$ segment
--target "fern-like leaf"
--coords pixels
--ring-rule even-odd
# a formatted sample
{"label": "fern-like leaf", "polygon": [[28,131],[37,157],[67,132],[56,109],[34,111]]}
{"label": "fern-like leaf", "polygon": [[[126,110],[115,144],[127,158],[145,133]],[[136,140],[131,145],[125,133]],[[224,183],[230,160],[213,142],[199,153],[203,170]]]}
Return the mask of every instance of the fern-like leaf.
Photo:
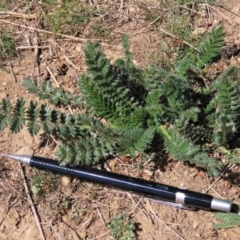
{"label": "fern-like leaf", "polygon": [[39,114],[41,115],[39,116],[43,126],[43,130],[48,134],[51,134],[54,127],[52,123],[51,122],[51,110],[49,106],[42,104],[40,108]]}
{"label": "fern-like leaf", "polygon": [[129,153],[130,153],[132,157],[136,157],[136,152],[144,152],[144,150],[148,147],[152,140],[154,135],[155,130],[154,128],[150,128],[146,130],[139,128],[133,128],[123,132],[123,138],[120,140],[118,142],[119,147],[117,148],[117,152],[119,155],[123,155]]}
{"label": "fern-like leaf", "polygon": [[238,227],[240,227],[240,215],[239,215],[235,213],[224,213],[218,212],[214,214],[216,218],[217,218],[222,221],[223,221],[223,223],[217,224],[214,225],[215,230],[216,229],[225,228],[231,228],[235,226]]}
{"label": "fern-like leaf", "polygon": [[66,144],[61,144],[58,149],[55,153],[55,155],[59,160],[61,165],[65,165],[69,164],[71,157],[71,152],[69,146],[65,145]]}
{"label": "fern-like leaf", "polygon": [[154,137],[156,128],[154,127],[149,127],[148,129],[144,131],[144,132],[138,140],[134,145],[134,146],[136,150],[136,151],[141,152],[141,153],[145,151],[148,146],[152,143],[153,137]]}
{"label": "fern-like leaf", "polygon": [[213,158],[208,157],[208,155],[202,151],[201,150],[198,146],[193,144],[189,140],[184,138],[183,136],[179,136],[173,129],[168,129],[168,131],[165,127],[161,126],[160,125],[160,130],[165,141],[165,147],[167,151],[171,155],[176,159],[184,161],[188,161],[191,163],[201,167],[206,168],[211,175],[216,176],[221,166],[222,165]]}
{"label": "fern-like leaf", "polygon": [[36,80],[34,79],[30,79],[24,78],[21,83],[23,87],[24,86],[26,88],[29,93],[35,94],[39,92],[39,87]]}
{"label": "fern-like leaf", "polygon": [[190,73],[189,72],[190,69],[195,71],[200,69],[202,68],[210,62],[213,58],[217,56],[224,43],[225,34],[223,31],[223,27],[221,26],[219,27],[214,27],[210,33],[208,33],[207,38],[201,42],[200,46],[197,46],[198,50],[198,52],[194,51],[190,49],[185,50],[180,53],[179,59],[175,62],[176,70],[177,74],[180,76],[186,76]]}
{"label": "fern-like leaf", "polygon": [[29,133],[33,136],[37,134],[39,132],[40,128],[40,123],[37,121],[39,116],[39,109],[37,107],[38,104],[32,101],[31,100],[30,105],[27,111],[27,119],[28,123],[27,125]]}
{"label": "fern-like leaf", "polygon": [[90,136],[90,137],[86,136],[83,138],[79,138],[76,142],[76,139],[74,139],[65,143],[61,145],[56,153],[56,155],[60,160],[61,164],[64,165],[69,164],[73,166],[76,166],[80,164],[83,165],[97,164],[100,160],[105,159],[110,155],[114,153],[116,148],[116,144],[112,142],[110,142],[106,139],[97,137]]}
{"label": "fern-like leaf", "polygon": [[9,99],[5,98],[6,99],[3,99],[0,105],[0,130],[2,130],[6,128],[10,125],[12,117],[11,115],[12,111],[12,106]]}
{"label": "fern-like leaf", "polygon": [[225,145],[229,140],[233,138],[235,133],[237,130],[237,123],[240,116],[239,109],[240,111],[240,96],[239,98],[240,85],[234,80],[240,72],[240,68],[231,67],[214,82],[212,86],[212,91],[214,92],[214,96],[208,105],[206,109],[206,113],[208,113],[209,126],[213,129],[213,142],[217,145]]}
{"label": "fern-like leaf", "polygon": [[193,66],[192,68],[194,61],[195,63],[195,55],[199,53],[194,53],[193,55],[192,51],[184,53],[183,52],[183,56],[179,57],[180,59],[176,61],[175,65],[177,74],[180,76],[185,76],[189,69],[194,68]]}
{"label": "fern-like leaf", "polygon": [[17,99],[16,105],[15,106],[13,110],[13,114],[10,128],[12,132],[16,133],[20,131],[24,126],[25,122],[25,102],[22,97],[21,99]]}
{"label": "fern-like leaf", "polygon": [[132,62],[132,53],[130,51],[129,39],[127,35],[125,34],[123,34],[122,37],[122,43],[125,56],[125,58],[128,62]]}
{"label": "fern-like leaf", "polygon": [[110,62],[102,52],[98,44],[94,43],[88,43],[84,49],[86,57],[86,62],[88,66],[88,75],[83,75],[81,81],[79,81],[79,87],[83,95],[86,102],[91,108],[93,113],[98,115],[112,122],[119,119],[123,120],[125,118],[133,111],[135,98],[131,93],[131,87],[126,85],[118,76]]}
{"label": "fern-like leaf", "polygon": [[217,28],[214,27],[211,32],[210,32],[206,41],[201,44],[200,49],[199,47],[200,52],[197,56],[197,61],[195,66],[199,69],[201,68],[208,63],[209,63],[209,61],[217,55],[224,43],[225,34],[223,31],[223,27],[221,26]]}
{"label": "fern-like leaf", "polygon": [[36,94],[41,99],[48,99],[50,103],[51,103],[58,106],[58,105],[62,105],[66,106],[67,105],[71,105],[72,108],[82,108],[83,106],[81,102],[81,98],[79,97],[74,97],[69,91],[65,91],[60,88],[53,88],[52,85],[51,81],[44,81],[43,83],[39,84],[34,80],[25,78],[24,80],[23,78],[22,84],[28,91],[30,93]]}

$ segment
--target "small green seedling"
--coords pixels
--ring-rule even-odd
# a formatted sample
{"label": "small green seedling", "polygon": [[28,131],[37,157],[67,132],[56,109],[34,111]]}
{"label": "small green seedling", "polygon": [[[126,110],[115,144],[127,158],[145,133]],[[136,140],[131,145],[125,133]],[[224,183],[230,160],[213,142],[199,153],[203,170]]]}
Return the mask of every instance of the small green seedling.
{"label": "small green seedling", "polygon": [[17,53],[15,49],[15,43],[14,38],[10,32],[5,30],[1,30],[0,28],[0,60],[5,60],[3,59],[14,57],[18,54]]}
{"label": "small green seedling", "polygon": [[112,233],[112,234],[115,240],[132,240],[136,239],[135,236],[135,222],[129,218],[131,217],[125,214],[118,214],[113,218],[112,218],[110,222],[106,225],[111,229]]}

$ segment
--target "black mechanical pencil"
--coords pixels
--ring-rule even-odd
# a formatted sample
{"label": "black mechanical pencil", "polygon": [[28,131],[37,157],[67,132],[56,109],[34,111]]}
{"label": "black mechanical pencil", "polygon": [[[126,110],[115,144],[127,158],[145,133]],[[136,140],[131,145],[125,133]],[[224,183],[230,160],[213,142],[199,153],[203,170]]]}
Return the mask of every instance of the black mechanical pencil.
{"label": "black mechanical pencil", "polygon": [[2,156],[8,157],[21,163],[26,164],[39,169],[44,170],[48,170],[53,172],[62,174],[100,184],[114,187],[138,193],[157,199],[172,203],[174,203],[170,205],[188,209],[196,209],[194,208],[209,210],[216,210],[226,212],[230,212],[232,208],[232,203],[227,200],[217,199],[210,195],[187,190],[174,187],[151,181],[135,178],[106,171],[99,170],[94,168],[86,167],[82,166],[73,168],[66,166],[61,166],[58,162],[53,160],[35,156],[16,155],[8,154],[2,154]]}

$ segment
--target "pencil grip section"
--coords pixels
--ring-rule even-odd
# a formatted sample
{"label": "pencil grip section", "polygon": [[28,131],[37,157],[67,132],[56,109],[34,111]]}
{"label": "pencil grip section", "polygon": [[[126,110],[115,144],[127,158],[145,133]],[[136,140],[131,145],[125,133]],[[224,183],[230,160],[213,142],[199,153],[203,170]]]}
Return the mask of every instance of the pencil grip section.
{"label": "pencil grip section", "polygon": [[180,203],[184,205],[195,207],[207,210],[216,210],[226,212],[230,212],[232,207],[232,203],[230,201],[218,199],[213,198],[213,196],[206,194],[195,192],[187,190],[182,190],[180,189],[176,194],[176,202]]}
{"label": "pencil grip section", "polygon": [[199,208],[210,210],[211,208],[211,202],[213,198],[212,196],[205,194],[203,194],[195,192],[188,191],[185,196],[185,205],[187,205]]}

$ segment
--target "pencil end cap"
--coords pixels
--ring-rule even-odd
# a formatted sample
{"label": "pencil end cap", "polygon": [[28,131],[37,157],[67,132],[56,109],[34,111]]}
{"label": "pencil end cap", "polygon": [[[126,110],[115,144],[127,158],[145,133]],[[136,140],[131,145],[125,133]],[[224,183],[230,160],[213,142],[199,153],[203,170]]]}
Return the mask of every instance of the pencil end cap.
{"label": "pencil end cap", "polygon": [[227,200],[225,200],[213,198],[211,204],[211,209],[225,212],[230,212],[232,208],[232,202],[231,202]]}

